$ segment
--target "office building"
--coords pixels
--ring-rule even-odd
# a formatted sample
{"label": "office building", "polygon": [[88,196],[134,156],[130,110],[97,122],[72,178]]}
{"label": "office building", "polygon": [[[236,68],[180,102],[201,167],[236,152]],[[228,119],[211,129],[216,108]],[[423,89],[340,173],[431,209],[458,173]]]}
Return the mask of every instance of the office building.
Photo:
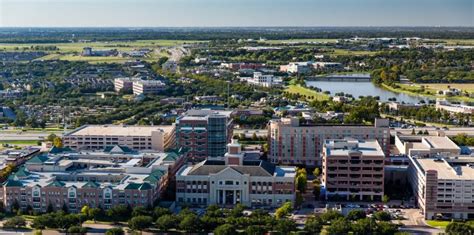
{"label": "office building", "polygon": [[340,140],[326,140],[323,147],[322,172],[322,190],[327,200],[343,199],[350,200],[381,201],[384,194],[384,163],[385,155],[377,140],[372,140],[362,141],[351,139],[344,139]]}
{"label": "office building", "polygon": [[174,175],[185,161],[185,154],[181,152],[139,152],[123,146],[111,146],[101,151],[89,151],[77,152],[67,148],[62,149],[54,148],[47,154],[35,156],[26,162],[24,166],[10,176],[0,187],[0,200],[9,212],[15,204],[23,210],[30,208],[37,212],[43,213],[49,210],[60,210],[66,207],[71,213],[78,213],[83,206],[106,209],[119,205],[134,207],[139,206],[151,206],[164,192],[169,183],[174,180]]}
{"label": "office building", "polygon": [[133,94],[135,95],[139,95],[143,94],[146,95],[153,94],[157,94],[165,90],[166,88],[166,84],[161,81],[157,80],[137,80],[133,81]]}
{"label": "office building", "polygon": [[454,143],[451,139],[445,136],[423,136],[405,135],[398,133],[395,137],[395,145],[400,154],[411,156],[426,157],[432,157],[440,155],[447,156],[455,156],[461,154],[461,148]]}
{"label": "office building", "polygon": [[121,145],[126,146],[135,150],[150,150],[163,151],[175,147],[175,125],[164,126],[137,126],[115,125],[85,125],[63,135],[63,142],[64,146],[77,150],[92,149],[103,149],[108,146],[115,145]]}
{"label": "office building", "polygon": [[184,166],[178,172],[176,176],[176,200],[179,205],[204,206],[215,204],[215,205],[232,207],[239,203],[249,207],[277,207],[286,202],[294,202],[295,198],[295,188],[294,179],[296,172],[296,167],[280,167],[261,160],[254,160],[248,161],[243,159],[243,155],[240,144],[234,141],[228,145],[228,153],[226,153],[223,159],[215,160],[206,160],[195,165]]}
{"label": "office building", "polygon": [[231,117],[232,111],[212,110],[196,110],[189,110],[176,119],[176,130],[177,146],[179,147],[188,148],[191,160],[203,160],[209,157],[223,157],[226,152],[226,146],[232,136],[232,119]]}
{"label": "office building", "polygon": [[279,120],[271,120],[269,124],[269,144],[270,146],[268,159],[274,164],[295,165],[303,165],[310,166],[321,165],[321,152],[325,139],[342,139],[347,137],[359,140],[377,140],[386,156],[390,155],[390,136],[389,121],[386,119],[376,119],[374,126],[364,125],[300,125],[298,118],[283,118]]}
{"label": "office building", "polygon": [[410,163],[408,175],[410,184],[418,206],[421,209],[425,219],[474,219],[474,160],[470,157],[451,157],[421,158],[409,157]]}

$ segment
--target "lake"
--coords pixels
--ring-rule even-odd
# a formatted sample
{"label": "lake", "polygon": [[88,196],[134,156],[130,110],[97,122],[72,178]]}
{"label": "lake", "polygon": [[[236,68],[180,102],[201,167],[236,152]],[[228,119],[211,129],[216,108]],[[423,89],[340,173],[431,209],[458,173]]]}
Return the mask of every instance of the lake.
{"label": "lake", "polygon": [[346,94],[352,94],[354,98],[358,98],[360,96],[379,96],[381,101],[388,101],[389,98],[396,98],[396,101],[400,102],[411,103],[417,103],[422,100],[426,100],[425,98],[416,96],[412,96],[402,93],[397,93],[383,89],[374,85],[372,82],[358,81],[360,82],[352,81],[306,81],[306,85],[309,87],[313,86],[322,89],[322,91],[329,91],[331,96],[334,96],[336,93],[343,92]]}

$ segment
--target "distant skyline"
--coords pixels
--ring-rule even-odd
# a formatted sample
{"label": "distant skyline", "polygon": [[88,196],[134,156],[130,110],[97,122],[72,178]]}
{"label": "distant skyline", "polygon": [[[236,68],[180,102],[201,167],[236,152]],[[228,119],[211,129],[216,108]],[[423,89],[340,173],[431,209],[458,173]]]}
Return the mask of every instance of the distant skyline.
{"label": "distant skyline", "polygon": [[321,0],[0,0],[0,27],[215,27],[238,26],[461,26],[474,27],[474,0]]}

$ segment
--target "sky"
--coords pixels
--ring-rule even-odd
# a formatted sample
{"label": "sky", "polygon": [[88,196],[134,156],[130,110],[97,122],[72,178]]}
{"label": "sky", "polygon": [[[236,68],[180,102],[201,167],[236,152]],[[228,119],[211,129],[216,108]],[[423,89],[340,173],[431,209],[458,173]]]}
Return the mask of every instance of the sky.
{"label": "sky", "polygon": [[237,26],[465,26],[474,27],[474,0],[0,0],[0,27],[153,27],[214,27]]}

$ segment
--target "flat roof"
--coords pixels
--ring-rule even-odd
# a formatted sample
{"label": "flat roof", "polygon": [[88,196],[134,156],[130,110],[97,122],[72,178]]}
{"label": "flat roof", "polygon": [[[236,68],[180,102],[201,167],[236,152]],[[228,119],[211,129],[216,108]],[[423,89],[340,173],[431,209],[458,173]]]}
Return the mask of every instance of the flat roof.
{"label": "flat roof", "polygon": [[420,167],[425,171],[432,170],[436,170],[438,174],[438,179],[455,180],[474,180],[474,167],[468,166],[467,165],[452,167],[447,161],[443,159],[423,158],[417,158],[413,160],[418,162]]}
{"label": "flat roof", "polygon": [[360,152],[364,156],[385,156],[384,152],[381,148],[377,140],[371,140],[363,141],[352,139],[331,139],[325,141],[326,152],[326,156],[332,156],[330,155],[340,156],[344,156],[344,155],[348,156],[354,152]]}
{"label": "flat roof", "polygon": [[80,136],[84,135],[99,136],[151,136],[151,133],[155,131],[162,131],[166,133],[169,133],[173,131],[175,127],[174,125],[147,126],[137,126],[115,125],[87,125],[79,128],[65,135],[68,136]]}

